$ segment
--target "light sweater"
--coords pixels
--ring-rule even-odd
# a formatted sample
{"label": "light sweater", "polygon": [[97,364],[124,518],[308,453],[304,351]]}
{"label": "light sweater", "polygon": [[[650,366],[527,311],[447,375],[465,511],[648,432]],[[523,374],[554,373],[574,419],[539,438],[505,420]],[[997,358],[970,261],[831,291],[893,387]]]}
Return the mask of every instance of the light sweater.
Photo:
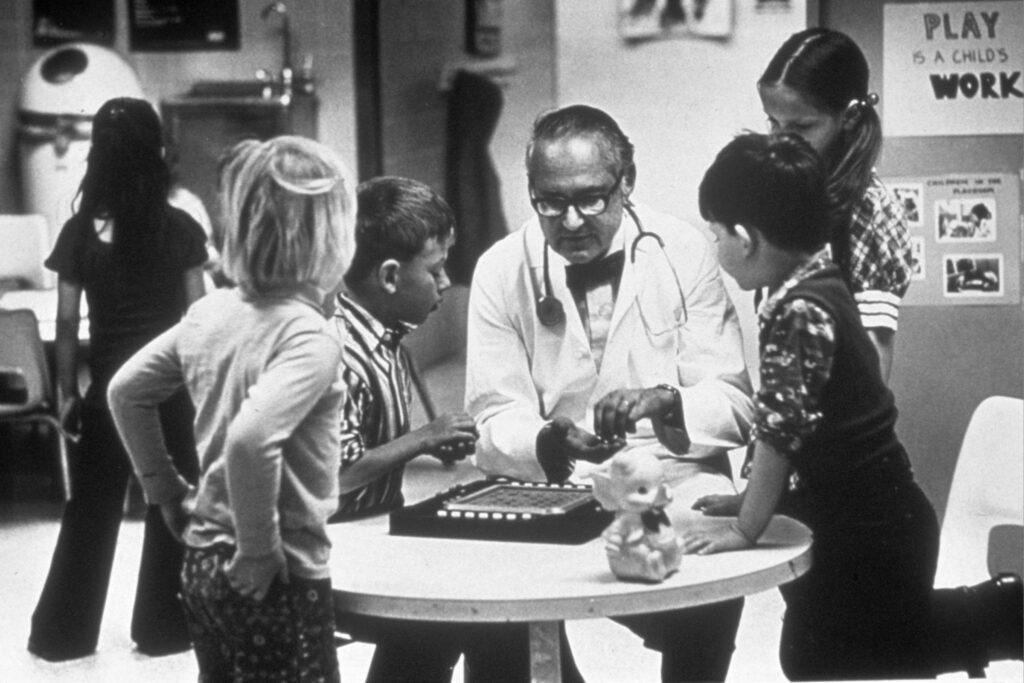
{"label": "light sweater", "polygon": [[330,543],[325,532],[326,519],[337,508],[339,464],[339,415],[343,393],[338,371],[343,344],[322,316],[315,293],[292,297],[248,299],[238,290],[217,290],[194,304],[180,323],[144,347],[117,372],[108,389],[111,410],[149,502],[156,505],[174,499],[188,488],[175,469],[162,440],[157,405],[184,383],[196,408],[195,430],[201,473],[184,540],[190,547],[206,547],[219,542],[235,545],[242,556],[257,557],[282,549],[288,558],[289,571],[304,578],[327,578]]}

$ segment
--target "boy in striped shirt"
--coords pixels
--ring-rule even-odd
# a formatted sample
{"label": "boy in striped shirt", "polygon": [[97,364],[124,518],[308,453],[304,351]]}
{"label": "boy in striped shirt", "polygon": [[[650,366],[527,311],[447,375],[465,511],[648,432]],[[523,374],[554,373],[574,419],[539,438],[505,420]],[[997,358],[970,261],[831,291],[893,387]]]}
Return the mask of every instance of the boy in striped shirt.
{"label": "boy in striped shirt", "polygon": [[[387,512],[403,505],[402,481],[405,464],[421,454],[428,454],[448,463],[473,453],[477,432],[473,419],[465,413],[444,414],[418,429],[410,430],[408,405],[411,398],[410,370],[399,346],[403,336],[420,324],[441,304],[443,294],[451,285],[444,266],[453,240],[454,216],[448,204],[429,187],[417,181],[396,177],[380,177],[364,182],[357,188],[358,206],[355,253],[345,277],[345,291],[338,293],[333,321],[345,335],[342,373],[347,391],[342,414],[340,504],[332,523]],[[358,640],[377,643],[367,680],[448,680],[461,653],[455,628],[341,614],[339,626]]]}

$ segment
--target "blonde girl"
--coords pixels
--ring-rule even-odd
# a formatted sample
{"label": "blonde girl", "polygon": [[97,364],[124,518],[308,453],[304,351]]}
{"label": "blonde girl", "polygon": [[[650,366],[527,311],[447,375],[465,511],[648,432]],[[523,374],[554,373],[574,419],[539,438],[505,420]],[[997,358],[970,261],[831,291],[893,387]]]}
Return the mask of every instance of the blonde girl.
{"label": "blonde girl", "polygon": [[[337,375],[343,346],[321,315],[321,301],[338,286],[348,263],[355,212],[354,186],[342,162],[324,146],[304,138],[284,136],[264,142],[246,141],[235,147],[221,168],[221,191],[224,210],[223,261],[226,275],[237,287],[215,291],[192,308],[182,322],[144,348],[113,378],[109,393],[112,412],[149,501],[160,505],[166,523],[187,545],[182,575],[184,603],[202,680],[334,681],[339,677],[334,649],[326,519],[336,509],[342,388]],[[196,406],[195,434],[201,462],[198,487],[190,488],[169,462],[152,407],[167,393],[184,384]]]}

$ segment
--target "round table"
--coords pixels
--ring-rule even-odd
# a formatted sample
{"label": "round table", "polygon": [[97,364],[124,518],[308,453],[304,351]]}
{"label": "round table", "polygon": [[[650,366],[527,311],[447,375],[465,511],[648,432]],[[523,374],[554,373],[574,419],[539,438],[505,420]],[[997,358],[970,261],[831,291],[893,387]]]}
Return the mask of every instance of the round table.
{"label": "round table", "polygon": [[[776,515],[757,545],[751,549],[704,556],[684,555],[680,570],[659,584],[620,581],[610,572],[601,538],[579,545],[499,542],[389,535],[386,516],[328,526],[333,545],[331,564],[336,608],[347,612],[384,617],[430,621],[529,622],[531,668],[535,680],[559,681],[559,623],[565,620],[627,615],[700,605],[764,591],[797,578],[810,567],[811,533],[805,526],[789,518]],[[728,524],[729,519],[704,517],[694,512],[684,523],[698,525]]]}

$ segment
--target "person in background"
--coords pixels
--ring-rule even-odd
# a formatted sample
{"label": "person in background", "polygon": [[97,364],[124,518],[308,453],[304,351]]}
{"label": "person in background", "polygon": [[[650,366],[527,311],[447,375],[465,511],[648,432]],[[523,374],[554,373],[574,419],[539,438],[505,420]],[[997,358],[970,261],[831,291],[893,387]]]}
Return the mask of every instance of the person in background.
{"label": "person in background", "polygon": [[716,239],[719,263],[746,290],[765,288],[769,293],[759,309],[761,382],[755,401],[753,470],[742,494],[701,496],[692,505],[706,514],[736,516],[727,526],[683,529],[684,552],[706,554],[754,546],[776,511],[806,523],[814,535],[813,564],[807,573],[780,588],[786,604],[780,647],[782,669],[790,680],[927,678],[946,671],[972,669],[996,658],[1021,658],[1024,599],[1019,575],[1002,575],[975,587],[932,592],[938,549],[938,525],[933,508],[915,481],[907,454],[895,433],[896,411],[893,395],[882,378],[876,351],[860,321],[860,314],[841,272],[828,256],[826,173],[814,150],[798,136],[745,134],[726,145],[706,173],[700,187],[700,209]]}
{"label": "person in background", "polygon": [[[86,656],[96,649],[131,468],[110,416],[106,398],[107,384],[120,365],[147,342],[177,322],[190,304],[204,294],[202,275],[206,254],[204,232],[187,214],[168,205],[168,169],[163,159],[162,132],[157,114],[145,100],[118,97],[103,104],[94,117],[91,143],[77,211],[62,229],[46,265],[58,274],[58,316],[55,351],[60,411],[68,430],[81,432],[81,439],[71,459],[71,496],[62,514],[61,529],[43,590],[33,615],[28,650],[45,660],[58,661]],[[142,653],[158,655],[189,649],[189,639],[178,597],[178,571],[183,551],[164,526],[157,508],[147,510],[142,555],[131,625],[131,636]],[[185,391],[167,396],[160,408],[168,449],[184,478],[194,481],[198,468],[191,427],[192,407]],[[79,390],[79,309],[83,292],[88,303],[90,336],[87,363],[90,381],[83,399]]]}
{"label": "person in background", "polygon": [[[346,392],[342,416],[340,504],[332,522],[385,513],[403,506],[402,483],[406,463],[420,455],[429,455],[447,464],[464,458],[473,451],[478,432],[470,415],[447,413],[416,429],[410,429],[411,376],[408,362],[400,346],[402,338],[437,310],[450,283],[445,264],[454,236],[454,215],[446,202],[429,187],[417,181],[398,177],[380,177],[359,184],[355,255],[345,277],[346,290],[337,296],[333,321],[345,338],[342,371]],[[448,681],[461,654],[457,630],[451,626],[347,615],[339,621],[339,628],[359,640],[376,643],[367,681]]]}
{"label": "person in background", "polygon": [[171,205],[183,211],[189,215],[202,227],[207,239],[207,260],[204,266],[204,286],[208,292],[223,283],[219,253],[214,244],[214,236],[212,222],[203,202],[198,196],[180,184],[173,184],[168,196],[168,200]]}
{"label": "person in background", "polygon": [[[745,444],[752,407],[737,318],[703,233],[671,217],[631,203],[637,173],[632,144],[611,115],[588,105],[571,105],[539,116],[526,152],[530,199],[537,216],[485,252],[479,261],[471,287],[468,320],[466,404],[480,431],[475,464],[486,473],[533,481],[575,481],[623,447],[649,450],[662,460],[676,500],[690,500],[706,493],[734,493],[726,451]],[[728,670],[743,602],[741,598],[705,606],[618,619],[662,654],[662,680],[723,680]],[[666,511],[678,528],[692,513],[686,505],[670,505]],[[565,643],[563,661],[573,662]]]}
{"label": "person in background", "polygon": [[973,205],[968,216],[968,220],[971,226],[970,237],[977,239],[991,239],[992,233],[990,223],[993,216],[987,205],[979,202]]}
{"label": "person in background", "polygon": [[[182,321],[131,357],[110,382],[109,399],[113,416],[149,503],[158,505],[167,525],[185,544],[184,565],[180,565],[183,601],[202,680],[338,681],[326,519],[338,508],[339,418],[344,393],[338,370],[343,344],[320,310],[324,296],[338,286],[348,261],[355,208],[353,185],[342,162],[325,146],[302,137],[282,136],[264,142],[244,141],[235,147],[221,170],[226,232],[223,250],[225,272],[236,286],[217,290],[195,304]],[[184,386],[196,406],[195,434],[200,453],[199,485],[191,487],[168,456],[155,406]]]}
{"label": "person in background", "polygon": [[863,324],[877,350],[884,380],[888,381],[892,366],[900,302],[910,284],[911,258],[906,222],[900,200],[883,185],[874,168],[882,147],[881,121],[876,108],[879,96],[869,91],[869,67],[858,45],[843,33],[825,28],[811,28],[791,35],[774,55],[756,85],[772,133],[792,133],[804,138],[821,157],[828,172],[829,213],[829,242],[832,255],[857,302]]}

